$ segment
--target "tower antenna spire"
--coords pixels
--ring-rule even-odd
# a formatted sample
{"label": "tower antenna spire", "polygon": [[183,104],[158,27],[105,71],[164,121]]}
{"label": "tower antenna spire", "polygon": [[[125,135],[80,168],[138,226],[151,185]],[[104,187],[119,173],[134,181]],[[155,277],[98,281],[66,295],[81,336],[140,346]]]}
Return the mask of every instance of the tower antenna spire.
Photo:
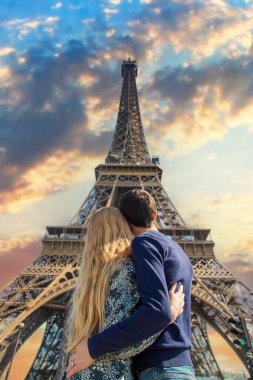
{"label": "tower antenna spire", "polygon": [[147,164],[151,162],[144,134],[140,111],[137,89],[136,84],[136,80],[138,69],[136,60],[132,60],[129,56],[128,60],[124,60],[122,64],[122,73],[123,81],[119,107],[115,131],[111,147],[106,159],[106,163],[118,163],[122,164],[126,163]]}

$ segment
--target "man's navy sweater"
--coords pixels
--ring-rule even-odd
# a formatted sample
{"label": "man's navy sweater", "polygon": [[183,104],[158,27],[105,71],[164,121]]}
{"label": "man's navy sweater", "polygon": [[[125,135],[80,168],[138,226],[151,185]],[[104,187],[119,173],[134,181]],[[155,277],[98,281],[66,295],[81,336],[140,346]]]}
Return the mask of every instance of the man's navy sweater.
{"label": "man's navy sweater", "polygon": [[[135,344],[161,331],[162,332],[156,341],[148,348],[134,358],[134,367],[139,370],[154,367],[164,367],[184,365],[192,365],[190,356],[191,340],[191,300],[192,266],[187,256],[178,244],[156,230],[149,230],[133,238],[132,244],[132,256],[135,269],[137,286],[141,302],[129,318],[123,320],[88,339],[88,347],[91,357],[96,358],[109,352],[118,351]],[[183,314],[179,315],[174,323],[170,324],[172,317],[168,293],[169,289],[176,282],[184,285],[185,301]]]}

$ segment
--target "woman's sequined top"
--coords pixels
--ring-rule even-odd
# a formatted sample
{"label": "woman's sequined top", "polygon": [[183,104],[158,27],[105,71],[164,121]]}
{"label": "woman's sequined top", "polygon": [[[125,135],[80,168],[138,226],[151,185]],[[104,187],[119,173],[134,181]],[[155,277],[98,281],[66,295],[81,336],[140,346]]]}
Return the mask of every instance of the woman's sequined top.
{"label": "woman's sequined top", "polygon": [[[105,322],[102,330],[128,317],[136,306],[139,300],[139,296],[137,290],[135,278],[135,273],[132,261],[128,260],[120,264],[114,272],[111,278],[110,282],[108,295],[105,308]],[[156,340],[159,334],[159,333],[144,341],[120,351],[112,353],[109,353],[98,358],[92,366],[85,370],[80,371],[71,377],[71,380],[132,380],[134,379],[131,367],[132,367],[132,362],[131,358],[147,348],[149,346]]]}

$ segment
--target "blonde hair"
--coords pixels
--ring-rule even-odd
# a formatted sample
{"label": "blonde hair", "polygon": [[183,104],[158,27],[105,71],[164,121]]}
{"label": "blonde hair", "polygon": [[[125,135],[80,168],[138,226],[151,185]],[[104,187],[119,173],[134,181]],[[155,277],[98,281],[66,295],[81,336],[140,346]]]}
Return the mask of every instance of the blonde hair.
{"label": "blonde hair", "polygon": [[80,268],[78,281],[71,300],[71,307],[67,322],[67,351],[72,351],[81,340],[88,337],[93,333],[100,330],[103,325],[105,304],[111,275],[120,262],[124,261],[130,257],[130,244],[132,235],[129,227],[124,217],[118,209],[110,207],[99,209],[93,216],[89,224],[84,251]]}

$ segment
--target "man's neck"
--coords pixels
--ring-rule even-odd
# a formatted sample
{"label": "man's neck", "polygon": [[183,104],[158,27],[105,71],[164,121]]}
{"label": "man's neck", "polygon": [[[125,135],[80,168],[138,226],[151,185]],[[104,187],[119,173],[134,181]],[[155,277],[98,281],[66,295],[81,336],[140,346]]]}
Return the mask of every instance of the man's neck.
{"label": "man's neck", "polygon": [[132,233],[136,236],[143,233],[147,231],[153,230],[157,230],[157,229],[154,223],[151,223],[153,224],[149,227],[139,227],[131,225],[131,229]]}

